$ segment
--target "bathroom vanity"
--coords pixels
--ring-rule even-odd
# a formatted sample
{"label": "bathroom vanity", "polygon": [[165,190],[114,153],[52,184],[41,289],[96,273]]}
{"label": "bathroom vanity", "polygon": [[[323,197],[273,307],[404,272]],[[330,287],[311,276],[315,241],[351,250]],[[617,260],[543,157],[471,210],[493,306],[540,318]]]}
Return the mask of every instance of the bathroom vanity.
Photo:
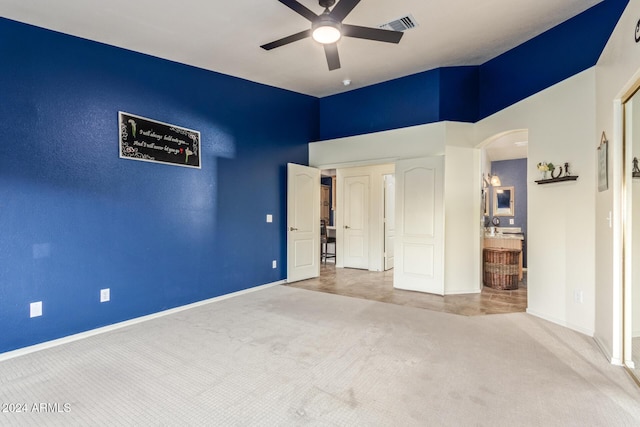
{"label": "bathroom vanity", "polygon": [[492,227],[486,229],[484,239],[484,248],[499,248],[520,250],[519,261],[518,279],[522,281],[523,275],[523,252],[522,252],[524,237],[519,227]]}

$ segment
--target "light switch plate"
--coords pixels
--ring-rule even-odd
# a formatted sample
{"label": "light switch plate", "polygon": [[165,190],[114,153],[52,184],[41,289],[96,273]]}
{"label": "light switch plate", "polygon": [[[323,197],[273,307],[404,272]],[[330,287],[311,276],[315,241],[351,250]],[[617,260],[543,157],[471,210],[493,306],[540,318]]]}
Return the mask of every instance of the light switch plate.
{"label": "light switch plate", "polygon": [[271,214],[267,214],[266,217],[266,222],[268,223],[272,223],[273,221],[273,216]]}
{"label": "light switch plate", "polygon": [[42,316],[42,301],[37,301],[39,302],[34,302],[30,304],[30,318]]}
{"label": "light switch plate", "polygon": [[106,302],[110,301],[110,289],[108,288],[104,289],[101,289],[100,292],[100,302]]}
{"label": "light switch plate", "polygon": [[272,267],[273,269],[277,268],[277,262],[278,261],[274,260],[272,262]]}

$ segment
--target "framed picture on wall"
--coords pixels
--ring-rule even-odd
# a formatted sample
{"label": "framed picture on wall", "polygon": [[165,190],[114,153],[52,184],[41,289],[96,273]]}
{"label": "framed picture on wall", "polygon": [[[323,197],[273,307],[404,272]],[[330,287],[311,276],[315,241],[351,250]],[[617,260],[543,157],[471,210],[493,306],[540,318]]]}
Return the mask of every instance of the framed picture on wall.
{"label": "framed picture on wall", "polygon": [[600,144],[597,149],[598,151],[598,192],[606,191],[608,188],[608,142],[606,138],[605,132],[603,131]]}
{"label": "framed picture on wall", "polygon": [[120,158],[173,165],[201,169],[200,132],[120,111],[118,115],[119,119],[120,149]]}

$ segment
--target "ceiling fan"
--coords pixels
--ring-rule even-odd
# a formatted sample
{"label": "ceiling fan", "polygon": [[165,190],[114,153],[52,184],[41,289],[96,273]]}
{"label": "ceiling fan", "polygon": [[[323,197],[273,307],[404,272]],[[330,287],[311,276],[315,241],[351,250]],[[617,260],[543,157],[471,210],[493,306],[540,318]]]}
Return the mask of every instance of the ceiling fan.
{"label": "ceiling fan", "polygon": [[403,32],[344,24],[342,22],[349,13],[356,7],[360,0],[340,0],[333,9],[329,10],[336,2],[336,0],[319,0],[319,5],[326,9],[322,14],[317,15],[309,9],[295,0],[277,0],[311,22],[311,28],[261,46],[264,50],[270,50],[305,38],[311,37],[323,45],[328,65],[330,71],[340,68],[340,61],[337,48],[337,42],[343,36],[397,44],[403,36]]}

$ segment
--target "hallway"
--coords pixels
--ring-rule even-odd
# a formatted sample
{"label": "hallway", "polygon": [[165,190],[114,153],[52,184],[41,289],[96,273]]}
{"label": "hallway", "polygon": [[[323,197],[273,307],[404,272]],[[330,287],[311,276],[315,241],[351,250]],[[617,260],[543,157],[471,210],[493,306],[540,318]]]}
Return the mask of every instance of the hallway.
{"label": "hallway", "polygon": [[525,312],[527,305],[527,278],[526,273],[517,290],[509,291],[494,290],[485,286],[480,294],[448,295],[443,297],[437,295],[401,290],[393,288],[393,270],[382,272],[343,268],[337,268],[332,264],[321,264],[320,277],[292,283],[287,285],[292,287],[370,300],[467,316],[471,316]]}

